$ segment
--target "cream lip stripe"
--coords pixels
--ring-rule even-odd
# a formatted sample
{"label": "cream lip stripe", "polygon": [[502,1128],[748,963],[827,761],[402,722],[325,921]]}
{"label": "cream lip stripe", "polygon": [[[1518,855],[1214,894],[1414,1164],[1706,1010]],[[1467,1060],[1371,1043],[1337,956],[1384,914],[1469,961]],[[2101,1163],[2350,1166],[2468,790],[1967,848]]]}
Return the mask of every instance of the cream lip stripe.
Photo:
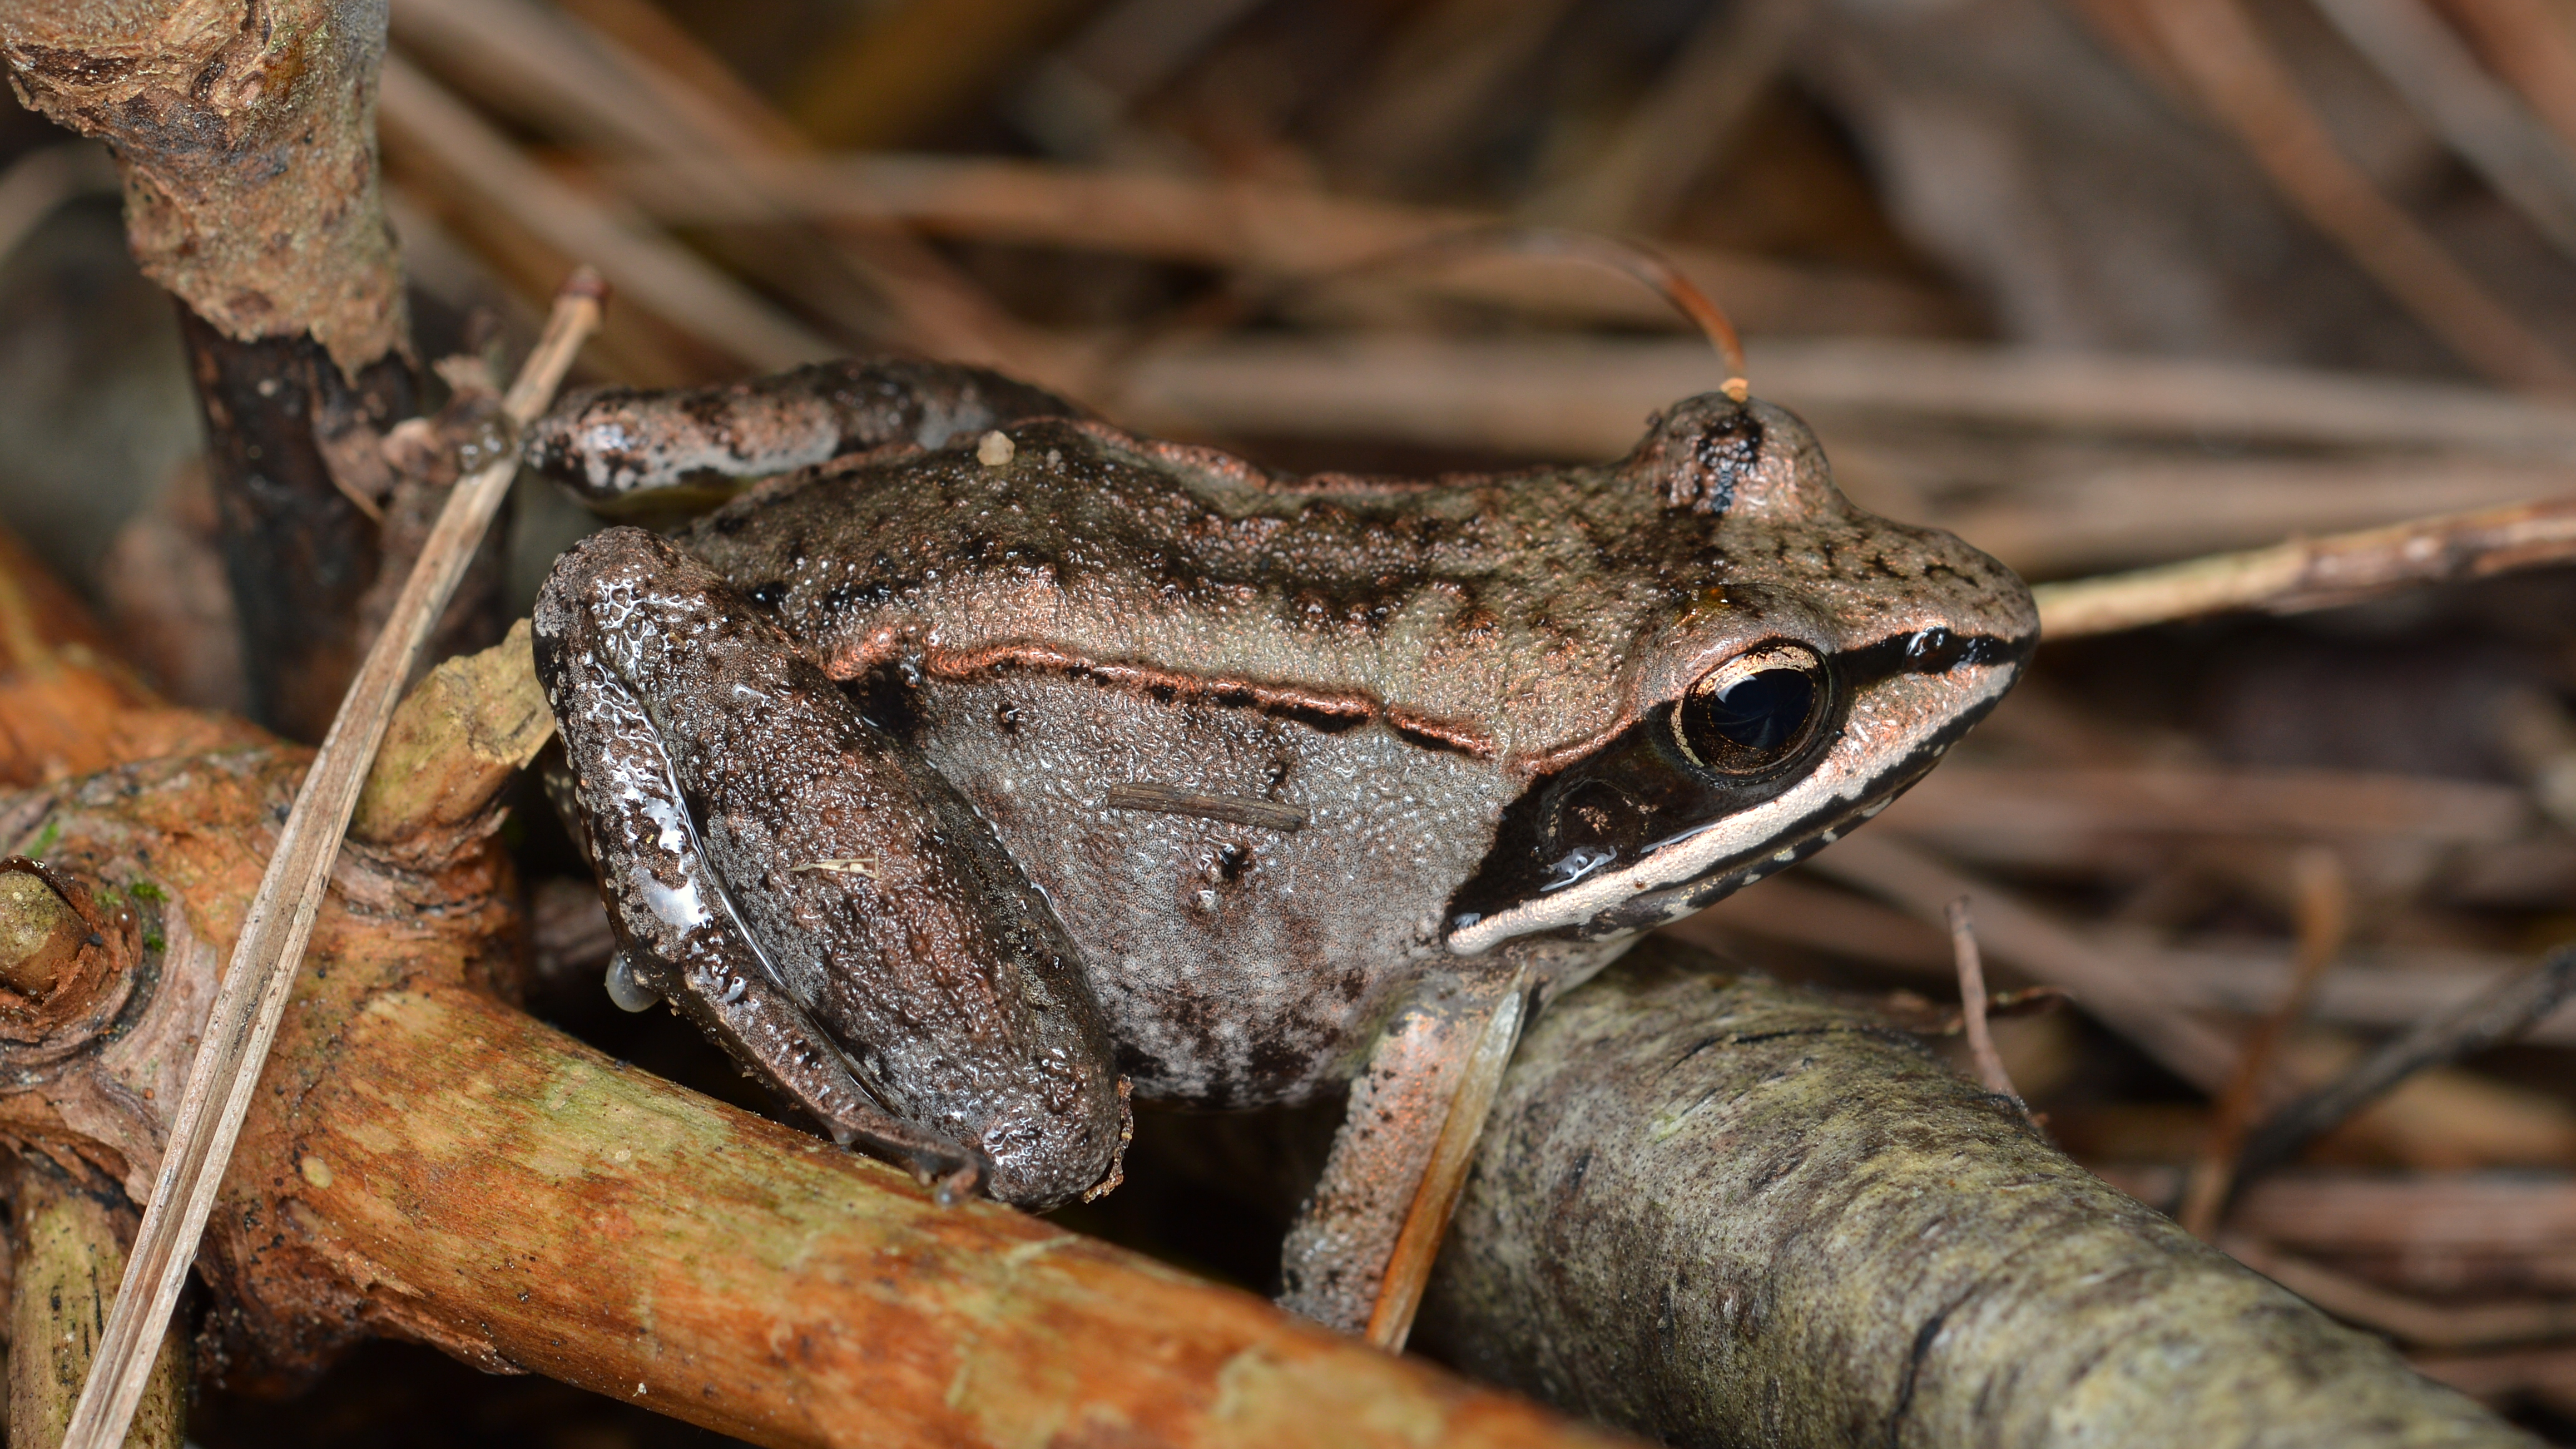
{"label": "cream lip stripe", "polygon": [[[1514,938],[1598,922],[1611,930],[1633,929],[1689,908],[1685,901],[1640,898],[1698,885],[1742,884],[1785,866],[1822,843],[1823,831],[1838,831],[1924,771],[2008,690],[2034,641],[1979,638],[1947,641],[1958,649],[1957,660],[1939,672],[1906,672],[1901,665],[1860,681],[1859,689],[1876,685],[1869,698],[1852,701],[1853,717],[1804,779],[1767,801],[1654,842],[1624,868],[1609,871],[1596,864],[1556,889],[1487,915],[1455,915],[1447,944],[1454,955],[1479,956]],[[1902,635],[1835,656],[1836,667],[1900,658],[1917,635]],[[1906,712],[1913,720],[1870,721],[1865,716],[1886,706],[1881,696],[1917,680],[1922,697]],[[1892,757],[1897,764],[1860,771]]]}

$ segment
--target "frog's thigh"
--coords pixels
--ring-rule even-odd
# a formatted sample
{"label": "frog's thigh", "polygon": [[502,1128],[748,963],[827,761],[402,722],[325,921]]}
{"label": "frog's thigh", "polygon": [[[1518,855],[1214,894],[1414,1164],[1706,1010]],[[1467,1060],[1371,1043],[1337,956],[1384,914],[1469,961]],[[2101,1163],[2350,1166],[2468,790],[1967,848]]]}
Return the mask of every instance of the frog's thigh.
{"label": "frog's thigh", "polygon": [[538,663],[578,778],[577,796],[620,940],[639,979],[675,1002],[746,1064],[851,1139],[944,1175],[967,1167],[1004,1200],[1034,1206],[1068,1199],[1111,1172],[1124,1120],[1106,1032],[1055,923],[963,803],[900,745],[864,723],[841,691],[700,563],[635,530],[610,530],[578,545],[551,574],[537,610]]}
{"label": "frog's thigh", "polygon": [[1400,1349],[1499,1079],[1519,1030],[1525,984],[1518,973],[1446,982],[1429,988],[1390,1023],[1352,1084],[1345,1120],[1334,1140],[1321,1180],[1289,1231],[1284,1248],[1282,1305],[1317,1321]]}

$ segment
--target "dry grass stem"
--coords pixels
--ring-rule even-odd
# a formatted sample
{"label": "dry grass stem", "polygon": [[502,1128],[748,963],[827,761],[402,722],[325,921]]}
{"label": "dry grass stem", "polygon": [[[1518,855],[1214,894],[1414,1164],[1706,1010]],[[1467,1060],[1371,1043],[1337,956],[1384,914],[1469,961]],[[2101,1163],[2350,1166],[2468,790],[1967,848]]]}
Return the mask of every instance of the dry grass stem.
{"label": "dry grass stem", "polygon": [[609,207],[577,191],[531,162],[490,125],[399,56],[388,56],[382,75],[382,120],[389,161],[399,167],[431,168],[562,255],[594,264],[626,300],[756,369],[779,368],[836,355],[840,350],[677,243],[620,217]]}
{"label": "dry grass stem", "polygon": [[2483,69],[2469,47],[2426,0],[2316,0],[2319,9],[2462,158],[2563,253],[2576,259],[2576,151],[2567,150],[2530,114],[2510,88]]}
{"label": "dry grass stem", "polygon": [[2345,156],[2237,0],[2134,0],[2173,66],[2212,113],[2237,133],[2278,190],[2432,333],[2470,364],[2500,382],[2523,390],[2564,395],[2576,391],[2576,368],[2497,300]]}
{"label": "dry grass stem", "polygon": [[2234,1166],[2266,1094],[2288,1034],[2305,1018],[2325,971],[2339,956],[2350,931],[2350,889],[2344,866],[2331,851],[2311,845],[2292,856],[2293,890],[2296,902],[2296,965],[2289,988],[2246,1039],[2233,1075],[2220,1095],[2187,1181],[2176,1219],[2196,1237],[2213,1242],[2235,1183]]}
{"label": "dry grass stem", "polygon": [[1812,0],[1752,0],[1709,10],[1677,54],[1633,107],[1602,151],[1554,195],[1541,194],[1529,209],[1541,219],[1610,231],[1652,234],[1662,230],[1698,180],[1729,152],[1761,93],[1776,80],[1812,8]]}
{"label": "dry grass stem", "polygon": [[[720,163],[703,156],[605,165],[599,178],[667,225],[706,225],[828,220],[908,225],[937,236],[1101,251],[1273,275],[1315,277],[1351,268],[1438,238],[1491,227],[1503,220],[1489,213],[1363,199],[1274,183],[1216,180],[987,158],[775,155]],[[1674,264],[1756,331],[1945,331],[1956,319],[1922,290],[1896,282],[1792,266],[1753,257],[1683,246],[1663,248]],[[1371,277],[1378,285],[1401,285],[1457,300],[1633,326],[1671,327],[1671,313],[1633,289],[1533,260],[1486,256]]]}
{"label": "dry grass stem", "polygon": [[2515,86],[2526,103],[2550,126],[2563,146],[2576,154],[2576,38],[2549,0],[2445,0],[2444,10],[2465,26],[2477,43],[2482,59]]}
{"label": "dry grass stem", "polygon": [[[583,146],[632,161],[695,164],[697,182],[711,198],[733,197],[738,210],[753,204],[755,168],[811,149],[805,135],[726,72],[691,36],[648,6],[596,0],[560,13],[513,0],[422,0],[395,17],[395,34],[406,48],[433,57],[479,94]],[[1059,388],[1078,390],[1084,370],[1063,344],[1021,325],[933,250],[882,220],[840,218],[823,227],[832,250],[805,257],[790,245],[748,245],[738,236],[730,250],[772,285],[842,319],[863,334],[891,328],[891,340],[930,355],[1006,367]],[[836,260],[853,266],[874,292],[883,316],[849,316],[815,274]]]}
{"label": "dry grass stem", "polygon": [[2338,1318],[2388,1335],[2402,1343],[2432,1349],[2462,1351],[2576,1338],[2576,1301],[2510,1302],[2460,1306],[2431,1303],[2391,1291],[2278,1250],[2242,1234],[2229,1234],[2220,1243],[2230,1255]]}
{"label": "dry grass stem", "polygon": [[2222,1089],[2234,1066],[2238,1049],[2224,1034],[2172,1006],[2122,960],[1988,882],[1972,880],[1888,832],[1863,831],[1845,839],[1809,862],[1806,868],[1885,899],[1935,927],[1945,926],[1948,903],[1968,894],[1980,901],[1980,947],[2028,976],[2070,992],[2077,1006],[2130,1040],[2177,1075],[2213,1094]]}
{"label": "dry grass stem", "polygon": [[2225,612],[2255,609],[2289,612],[2338,606],[2381,593],[2550,565],[2576,558],[2576,499],[2556,499],[2415,521],[2089,579],[2037,586],[2044,635],[2055,639],[2100,634]]}
{"label": "dry grass stem", "polygon": [[[2529,455],[2557,462],[2576,457],[2576,407],[2474,388],[2282,368],[1870,338],[1795,340],[1754,338],[1747,351],[1763,397],[1824,419],[1858,414],[2049,431],[2091,431],[2121,437]],[[1634,442],[1645,411],[1718,386],[1724,373],[1697,341],[1588,338],[1457,338],[1383,332],[1318,338],[1241,338],[1152,349],[1133,358],[1113,383],[1118,414],[1139,427],[1264,437],[1374,439],[1578,459],[1621,456]]]}
{"label": "dry grass stem", "polygon": [[2047,849],[2064,848],[2077,838],[2111,832],[2276,839],[2349,838],[2456,845],[2508,842],[2529,834],[2535,813],[2525,793],[2511,786],[2392,773],[2344,770],[2228,768],[2162,763],[2103,765],[1992,765],[1963,762],[1946,764],[1889,807],[1877,825],[1940,841],[1946,849],[1969,849],[1970,837],[2017,837]]}
{"label": "dry grass stem", "polygon": [[1994,1045],[1988,1022],[1989,997],[1983,973],[1981,956],[1966,895],[1949,903],[1946,911],[1962,1008],[1962,1023],[1972,1060],[1982,1083],[1991,1091],[2020,1103],[2022,1099]]}
{"label": "dry grass stem", "polygon": [[2428,1021],[2370,1053],[2335,1080],[2287,1105],[2250,1136],[2236,1162],[2235,1177],[2240,1183],[2292,1161],[2308,1144],[2418,1072],[2449,1063],[2510,1040],[2576,992],[2576,947],[2561,947],[2514,978],[2504,981],[2444,1017]]}

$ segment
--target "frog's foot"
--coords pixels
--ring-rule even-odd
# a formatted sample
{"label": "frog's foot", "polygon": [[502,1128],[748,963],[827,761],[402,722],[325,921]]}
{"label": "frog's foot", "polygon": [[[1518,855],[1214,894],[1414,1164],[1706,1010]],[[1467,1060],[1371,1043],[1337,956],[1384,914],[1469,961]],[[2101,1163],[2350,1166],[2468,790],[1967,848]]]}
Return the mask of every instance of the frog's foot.
{"label": "frog's foot", "polygon": [[837,1139],[907,1163],[948,1200],[978,1191],[1030,1208],[1064,1202],[1112,1173],[1124,1114],[1107,1031],[1060,927],[968,806],[911,749],[863,720],[851,700],[704,565],[635,529],[596,534],[559,560],[536,609],[537,662],[576,774],[575,800],[625,961],[617,995],[662,994],[759,1076],[822,1119]]}
{"label": "frog's foot", "polygon": [[1397,1016],[1376,1044],[1364,1069],[1353,1081],[1345,1122],[1335,1139],[1321,1180],[1288,1234],[1283,1253],[1283,1306],[1391,1349],[1402,1349],[1526,1010],[1527,982],[1518,971],[1437,987]]}

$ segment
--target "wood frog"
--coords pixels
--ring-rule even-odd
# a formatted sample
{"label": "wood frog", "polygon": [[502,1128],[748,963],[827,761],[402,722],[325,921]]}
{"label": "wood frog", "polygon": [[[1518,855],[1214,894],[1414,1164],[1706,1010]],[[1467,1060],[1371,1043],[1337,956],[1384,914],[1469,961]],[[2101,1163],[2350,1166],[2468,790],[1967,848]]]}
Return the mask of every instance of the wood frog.
{"label": "wood frog", "polygon": [[530,439],[540,469],[610,506],[763,479],[667,539],[630,526],[593,534],[556,563],[535,612],[538,663],[578,781],[573,794],[622,948],[608,986],[630,1008],[666,998],[842,1141],[907,1163],[943,1188],[1041,1210],[1115,1183],[1133,1095],[1212,1109],[1296,1103],[1349,1087],[1348,1118],[1284,1252],[1285,1301],[1317,1319],[1398,1343],[1521,1014],[1587,978],[1639,936],[1833,842],[1921,775],[2009,688],[2037,637],[2032,597],[2009,570],[1948,534],[1881,521],[1843,499],[1809,430],[1781,408],[1713,393],[1672,406],[1623,462],[1485,477],[1281,476],[1217,451],[1131,436],[1035,389],[967,367],[867,359],[697,392],[598,392],[560,407]]}

